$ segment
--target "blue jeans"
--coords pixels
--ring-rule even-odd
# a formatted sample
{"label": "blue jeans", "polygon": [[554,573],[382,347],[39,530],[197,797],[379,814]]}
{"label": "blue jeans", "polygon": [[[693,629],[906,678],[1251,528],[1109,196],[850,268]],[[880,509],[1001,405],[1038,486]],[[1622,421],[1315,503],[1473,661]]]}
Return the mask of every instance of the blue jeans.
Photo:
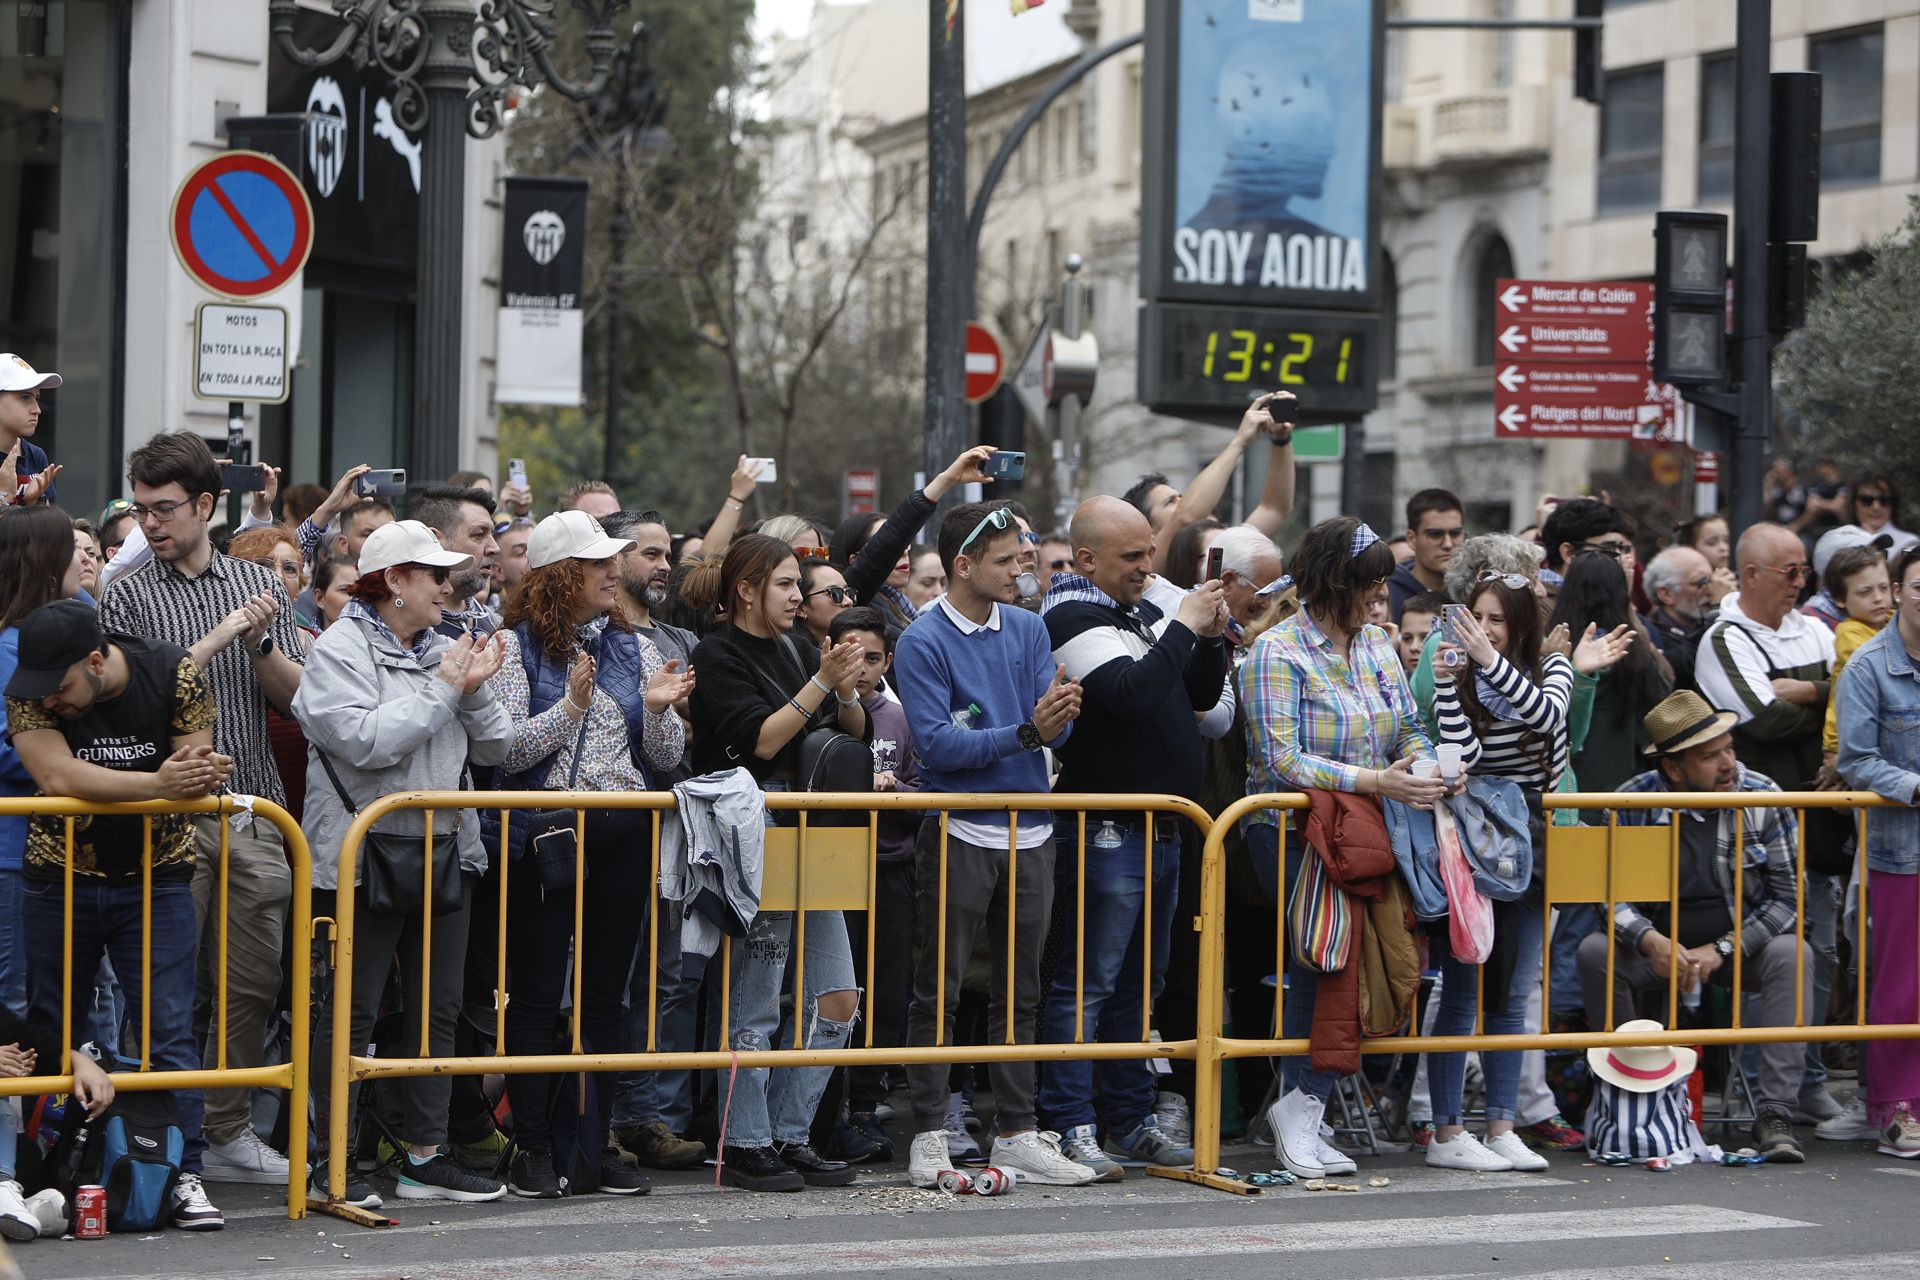
{"label": "blue jeans", "polygon": [[[21,913],[21,872],[17,870],[0,870],[0,1004],[13,1013],[25,1016],[27,1011],[25,947],[19,922]],[[16,1171],[17,1134],[11,1105],[0,1099],[0,1179],[13,1179]]]}
{"label": "blue jeans", "polygon": [[[1317,997],[1318,972],[1294,961],[1289,943],[1285,994],[1283,1000],[1281,1034],[1286,1039],[1310,1039]],[[1340,1076],[1313,1068],[1307,1055],[1288,1055],[1280,1058],[1282,1093],[1298,1089],[1324,1102],[1332,1095]],[[1276,824],[1260,823],[1247,826],[1245,832],[1250,859],[1256,868],[1281,866],[1282,832]],[[1285,884],[1289,893],[1299,877],[1303,859],[1298,831],[1286,833],[1284,850]]]}
{"label": "blue jeans", "polygon": [[1558,906],[1550,947],[1550,985],[1551,1013],[1581,1012],[1584,1007],[1578,964],[1579,946],[1585,938],[1601,929],[1603,906],[1595,904],[1576,904]]}
{"label": "blue jeans", "polygon": [[[150,1068],[156,1070],[199,1070],[202,1058],[191,1027],[196,983],[197,937],[191,885],[184,882],[164,882],[152,886]],[[138,883],[76,884],[74,888],[73,957],[76,1003],[87,997],[79,975],[93,973],[103,955],[111,959],[125,997],[127,1014],[126,1045],[138,1057],[145,976],[142,967],[142,889]],[[59,1027],[62,1019],[63,884],[29,880],[23,884],[23,933],[31,962],[28,982],[31,1017],[41,1025]],[[183,1171],[199,1173],[204,1149],[202,1093],[197,1090],[174,1090],[185,1140]],[[84,1032],[78,1008],[73,1023],[76,1042]]]}
{"label": "blue jeans", "polygon": [[[683,977],[680,947],[680,919],[675,905],[656,902],[659,924],[657,963],[653,967],[650,989],[657,990],[658,1030],[654,1045],[658,1052],[681,1052],[694,1050],[699,982]],[[676,1134],[685,1134],[691,1126],[693,1105],[692,1075],[691,1071],[627,1071],[616,1077],[612,1125],[621,1128],[637,1128],[659,1120]],[[629,984],[624,1024],[627,1047],[632,1052],[646,1052],[649,991],[648,931],[643,928]]]}
{"label": "blue jeans", "polygon": [[[793,942],[794,912],[762,912],[756,917],[746,937],[730,940],[730,987],[727,1017],[729,1048],[742,1052],[794,1046],[794,1026],[781,1018],[781,991]],[[814,1116],[832,1072],[832,1067],[779,1068],[741,1066],[735,1074],[723,1068],[719,1080],[728,1146],[763,1148],[773,1142],[808,1143]],[[803,992],[795,1004],[795,1017],[804,1031],[801,1048],[818,1049],[844,1048],[855,1022],[823,1019],[816,1008],[819,996],[858,989],[844,921],[839,911],[805,912]]]}
{"label": "blue jeans", "polygon": [[[1543,927],[1541,901],[1531,893],[1519,902],[1517,915],[1503,915],[1502,920],[1518,931],[1517,950],[1504,1012],[1484,1017],[1486,1034],[1517,1034],[1525,1032],[1529,992],[1538,982]],[[1476,1015],[1479,966],[1453,959],[1448,928],[1443,924],[1431,936],[1431,957],[1444,976],[1434,1035],[1464,1035],[1473,1033]],[[1466,1056],[1463,1052],[1428,1054],[1429,1089],[1435,1125],[1461,1125]],[[1521,1051],[1487,1051],[1480,1054],[1485,1079],[1487,1120],[1516,1120],[1522,1057]]]}
{"label": "blue jeans", "polygon": [[[1155,839],[1152,851],[1152,912],[1150,942],[1142,938],[1147,883],[1146,840],[1142,833],[1130,830],[1115,849],[1086,848],[1084,939],[1069,938],[1042,1009],[1040,1041],[1047,1043],[1075,1042],[1076,952],[1084,956],[1083,1004],[1079,1012],[1079,1032],[1085,1042],[1133,1042],[1141,1039],[1143,1002],[1159,995],[1167,963],[1170,930],[1177,903],[1181,842],[1177,835]],[[1153,1111],[1157,1078],[1145,1060],[1049,1063],[1042,1072],[1036,1098],[1037,1110],[1046,1127],[1064,1133],[1077,1126],[1096,1124],[1095,1089],[1102,1100],[1108,1134],[1129,1134]],[[1079,853],[1074,834],[1059,838],[1055,862],[1055,903],[1073,904],[1079,894]],[[1151,957],[1151,992],[1143,991],[1143,963]]]}

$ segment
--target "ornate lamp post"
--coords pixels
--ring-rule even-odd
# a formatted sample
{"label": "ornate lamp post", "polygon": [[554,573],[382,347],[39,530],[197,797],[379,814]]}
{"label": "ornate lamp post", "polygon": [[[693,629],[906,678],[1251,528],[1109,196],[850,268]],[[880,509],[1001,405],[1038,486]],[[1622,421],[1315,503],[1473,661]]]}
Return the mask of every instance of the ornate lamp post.
{"label": "ornate lamp post", "polygon": [[499,132],[510,97],[546,85],[574,100],[597,95],[605,88],[620,48],[611,21],[630,0],[570,0],[589,23],[585,41],[592,74],[584,84],[570,79],[552,62],[560,0],[449,0],[332,0],[340,29],[331,44],[317,50],[300,46],[293,33],[298,0],[270,0],[271,30],[278,49],[298,66],[316,69],[349,57],[356,66],[376,65],[390,77],[395,121],[408,132],[424,131],[420,196],[413,420],[409,464],[418,480],[443,477],[459,466],[463,236],[465,212],[466,138],[486,139]]}

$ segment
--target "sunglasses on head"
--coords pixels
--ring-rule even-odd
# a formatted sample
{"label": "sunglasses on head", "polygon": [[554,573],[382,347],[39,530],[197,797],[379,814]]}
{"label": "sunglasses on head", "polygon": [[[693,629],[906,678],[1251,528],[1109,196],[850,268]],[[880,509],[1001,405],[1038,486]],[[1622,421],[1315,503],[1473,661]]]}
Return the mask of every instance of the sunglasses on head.
{"label": "sunglasses on head", "polygon": [[534,522],[528,517],[516,517],[496,522],[493,528],[494,535],[497,537],[506,533],[515,528],[530,527]]}
{"label": "sunglasses on head", "polygon": [[830,548],[823,546],[794,546],[793,553],[797,559],[804,560],[809,558],[828,559],[830,555]]}
{"label": "sunglasses on head", "polygon": [[1577,549],[1580,553],[1592,552],[1606,555],[1617,560],[1633,554],[1633,548],[1629,543],[1599,542],[1586,542],[1580,544]]}
{"label": "sunglasses on head", "polygon": [[974,528],[960,546],[956,554],[963,554],[984,531],[990,527],[998,531],[1003,531],[1012,526],[1014,518],[1009,508],[996,506]]}
{"label": "sunglasses on head", "polygon": [[1522,590],[1529,589],[1531,585],[1525,577],[1516,574],[1504,573],[1490,568],[1479,573],[1475,580],[1477,584],[1496,583],[1513,590]]}
{"label": "sunglasses on head", "polygon": [[842,585],[833,585],[817,589],[806,594],[807,599],[822,595],[828,596],[832,602],[838,605],[846,604],[850,599],[852,595],[850,588]]}

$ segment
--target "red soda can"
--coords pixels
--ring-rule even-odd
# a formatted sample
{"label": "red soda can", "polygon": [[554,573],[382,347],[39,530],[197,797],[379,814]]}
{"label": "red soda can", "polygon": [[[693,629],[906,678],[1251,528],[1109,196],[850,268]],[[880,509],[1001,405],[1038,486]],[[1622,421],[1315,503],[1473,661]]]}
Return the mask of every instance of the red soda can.
{"label": "red soda can", "polygon": [[997,1196],[1006,1194],[1012,1190],[1014,1183],[1013,1177],[1005,1171],[997,1167],[988,1166],[973,1176],[973,1193],[980,1196]]}
{"label": "red soda can", "polygon": [[947,1169],[938,1172],[936,1179],[936,1189],[949,1194],[971,1194],[974,1190],[974,1181],[972,1176],[963,1171]]}
{"label": "red soda can", "polygon": [[107,1233],[107,1195],[104,1187],[97,1185],[88,1185],[77,1188],[74,1193],[73,1235],[83,1239],[103,1238]]}

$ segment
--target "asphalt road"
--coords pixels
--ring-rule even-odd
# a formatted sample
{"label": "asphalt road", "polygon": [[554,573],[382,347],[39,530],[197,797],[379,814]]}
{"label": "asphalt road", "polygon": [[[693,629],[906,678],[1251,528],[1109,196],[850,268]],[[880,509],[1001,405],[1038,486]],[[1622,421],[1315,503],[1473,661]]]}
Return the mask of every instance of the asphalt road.
{"label": "asphalt road", "polygon": [[[1871,1146],[1812,1143],[1810,1164],[1751,1168],[1693,1167],[1662,1173],[1588,1165],[1578,1153],[1558,1154],[1546,1174],[1481,1175],[1429,1169],[1405,1152],[1361,1160],[1359,1193],[1277,1189],[1257,1197],[1233,1196],[1134,1173],[1121,1184],[1068,1190],[1025,1186],[1000,1199],[955,1198],[908,1187],[903,1164],[864,1172],[856,1187],[767,1196],[712,1188],[711,1172],[658,1175],[653,1194],[641,1200],[511,1201],[476,1206],[394,1204],[399,1226],[372,1231],[321,1216],[289,1223],[269,1188],[214,1187],[229,1224],[224,1232],[34,1242],[16,1254],[27,1277],[241,1280],[298,1275],[316,1280],[524,1280],[534,1276],[589,1280],[624,1278],[998,1275],[1134,1277],[1296,1276],[1409,1280],[1480,1276],[1621,1280],[1741,1280],[1774,1274],[1809,1280],[1920,1276],[1920,1235],[1914,1232],[1920,1164],[1874,1155]],[[1265,1167],[1265,1154],[1241,1147],[1227,1157],[1242,1169]]]}

